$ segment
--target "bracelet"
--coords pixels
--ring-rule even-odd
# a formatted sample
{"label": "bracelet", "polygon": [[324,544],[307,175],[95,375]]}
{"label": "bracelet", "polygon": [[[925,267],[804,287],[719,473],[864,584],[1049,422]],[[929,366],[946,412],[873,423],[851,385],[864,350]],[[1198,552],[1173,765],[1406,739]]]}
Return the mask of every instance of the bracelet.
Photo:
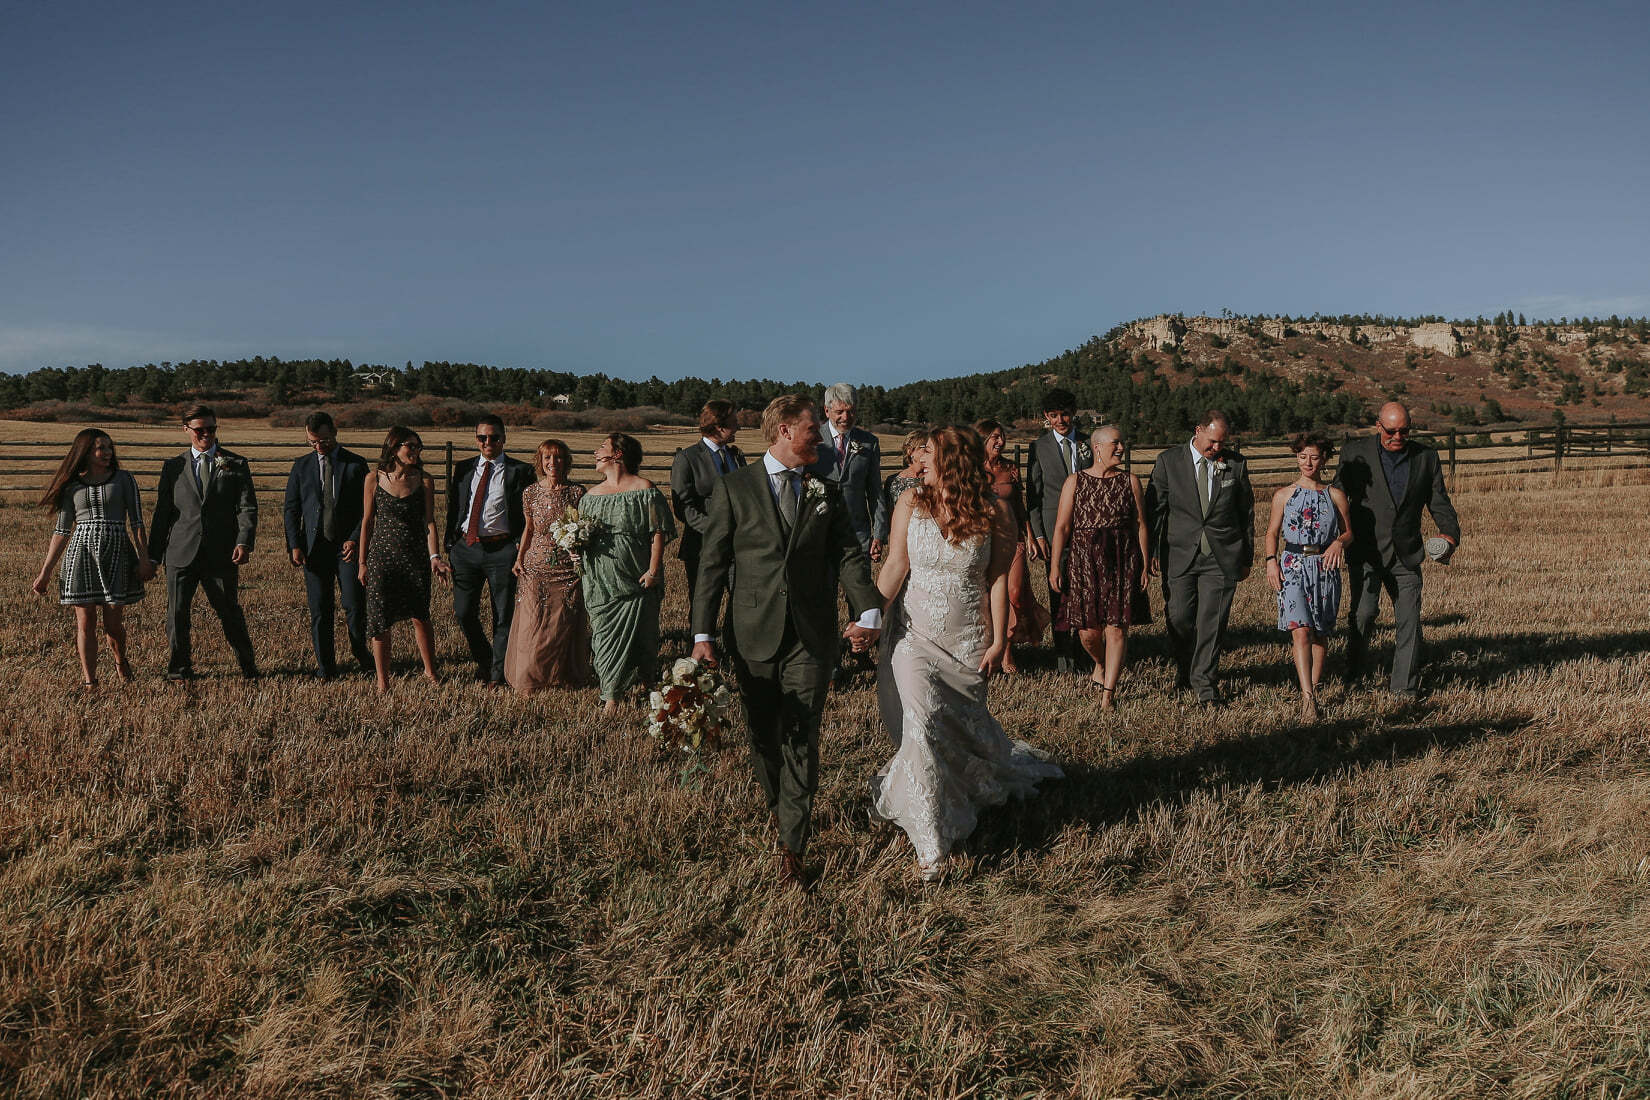
{"label": "bracelet", "polygon": [[1279,556],[1274,554],[1266,556],[1264,560],[1267,562],[1277,561]]}
{"label": "bracelet", "polygon": [[429,556],[429,560],[433,562],[440,562],[440,553],[436,553]]}

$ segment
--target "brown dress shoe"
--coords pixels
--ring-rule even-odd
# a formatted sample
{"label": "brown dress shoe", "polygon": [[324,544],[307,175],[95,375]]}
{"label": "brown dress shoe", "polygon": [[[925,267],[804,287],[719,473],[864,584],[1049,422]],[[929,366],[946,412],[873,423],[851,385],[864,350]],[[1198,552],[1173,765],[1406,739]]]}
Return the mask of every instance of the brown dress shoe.
{"label": "brown dress shoe", "polygon": [[778,880],[782,886],[801,888],[804,884],[802,862],[799,856],[788,849],[782,849],[779,854],[778,865]]}

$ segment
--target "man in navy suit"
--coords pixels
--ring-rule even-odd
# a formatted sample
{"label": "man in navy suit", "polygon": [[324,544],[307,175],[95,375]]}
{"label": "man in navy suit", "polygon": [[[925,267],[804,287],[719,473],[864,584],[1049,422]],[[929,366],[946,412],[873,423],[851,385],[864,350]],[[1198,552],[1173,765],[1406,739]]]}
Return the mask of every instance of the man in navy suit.
{"label": "man in navy suit", "polygon": [[[477,455],[455,466],[448,487],[444,542],[452,567],[455,611],[475,664],[475,680],[500,687],[505,685],[504,667],[516,595],[515,559],[519,541],[525,526],[523,493],[535,480],[534,467],[503,454],[506,437],[503,422],[497,415],[481,416],[476,427]],[[491,591],[493,636],[490,641],[480,621],[480,597],[483,584]]]}
{"label": "man in navy suit", "polygon": [[327,412],[315,412],[306,419],[305,427],[310,453],[294,461],[283,498],[286,541],[292,567],[303,569],[318,676],[325,681],[337,675],[334,641],[334,584],[344,611],[350,647],[363,671],[372,672],[375,667],[365,634],[363,589],[358,576],[357,551],[369,465],[364,458],[338,446],[335,424]]}

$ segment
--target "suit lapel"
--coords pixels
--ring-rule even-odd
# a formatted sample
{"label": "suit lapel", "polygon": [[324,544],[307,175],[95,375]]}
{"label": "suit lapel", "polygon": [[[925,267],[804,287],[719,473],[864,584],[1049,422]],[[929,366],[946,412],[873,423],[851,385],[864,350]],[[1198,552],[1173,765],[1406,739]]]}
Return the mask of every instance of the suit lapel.
{"label": "suit lapel", "polygon": [[194,466],[194,454],[192,448],[184,453],[182,477],[191,493],[198,502],[203,502],[207,485],[209,464],[203,464],[200,484],[196,482]]}
{"label": "suit lapel", "polygon": [[1372,489],[1385,501],[1389,511],[1396,513],[1397,504],[1392,495],[1388,482],[1379,444],[1371,439],[1369,462],[1371,469]]}

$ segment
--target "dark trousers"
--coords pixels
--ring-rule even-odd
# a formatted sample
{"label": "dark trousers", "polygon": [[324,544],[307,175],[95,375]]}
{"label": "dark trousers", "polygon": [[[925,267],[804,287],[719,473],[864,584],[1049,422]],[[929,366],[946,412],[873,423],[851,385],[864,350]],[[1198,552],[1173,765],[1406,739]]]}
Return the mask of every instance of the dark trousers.
{"label": "dark trousers", "polygon": [[[504,666],[516,595],[516,578],[512,572],[518,544],[514,539],[503,541],[490,549],[483,544],[467,545],[461,540],[454,543],[449,550],[454,594],[454,610],[470,650],[478,679],[504,683]],[[492,639],[490,643],[480,621],[480,594],[484,584],[489,588],[492,604]]]}
{"label": "dark trousers", "polygon": [[817,658],[797,642],[793,628],[787,627],[778,655],[764,662],[743,659],[735,646],[728,654],[739,685],[751,734],[751,763],[785,847],[800,856],[804,853],[811,833],[812,806],[818,782],[818,751],[820,722],[833,672],[830,661]]}
{"label": "dark trousers", "polygon": [[244,614],[238,602],[238,568],[232,565],[215,568],[203,568],[197,564],[184,567],[166,567],[168,609],[167,626],[170,653],[167,672],[169,676],[193,675],[191,636],[191,606],[197,588],[204,590],[210,605],[218,617],[243,674],[257,675],[256,661]]}
{"label": "dark trousers", "polygon": [[350,649],[363,670],[371,672],[375,667],[365,634],[365,610],[364,591],[358,576],[359,561],[342,562],[337,544],[323,538],[317,540],[306,555],[304,575],[313,646],[318,673],[329,677],[337,674],[334,638],[335,584],[345,617]]}
{"label": "dark trousers", "polygon": [[1396,561],[1390,569],[1372,563],[1349,563],[1351,599],[1348,625],[1347,672],[1352,678],[1361,674],[1368,654],[1368,641],[1379,607],[1383,587],[1392,601],[1396,637],[1389,690],[1407,693],[1417,691],[1422,640],[1420,616],[1422,585],[1422,573]]}
{"label": "dark trousers", "polygon": [[1180,685],[1191,687],[1200,701],[1218,699],[1217,668],[1220,650],[1237,582],[1225,576],[1214,556],[1199,553],[1187,571],[1176,577],[1164,576],[1165,614],[1167,632],[1176,660]]}

